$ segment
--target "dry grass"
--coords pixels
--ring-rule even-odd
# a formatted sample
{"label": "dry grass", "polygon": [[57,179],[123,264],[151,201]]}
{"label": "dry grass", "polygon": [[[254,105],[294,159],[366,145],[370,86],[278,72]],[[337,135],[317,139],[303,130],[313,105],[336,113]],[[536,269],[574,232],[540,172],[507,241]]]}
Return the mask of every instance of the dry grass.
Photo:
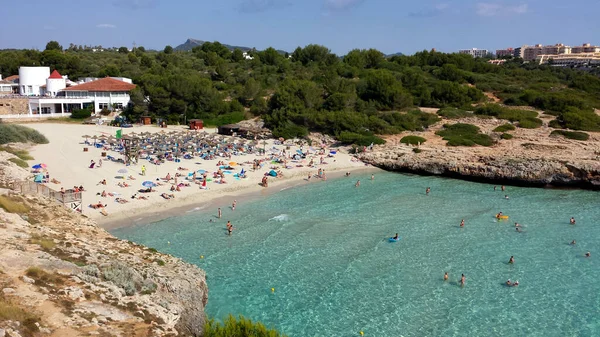
{"label": "dry grass", "polygon": [[34,333],[38,332],[40,330],[35,323],[40,321],[38,316],[0,297],[0,321],[16,321],[20,322],[25,331],[22,331],[23,335],[30,336]]}
{"label": "dry grass", "polygon": [[28,213],[29,211],[29,207],[28,207],[24,204],[15,198],[13,198],[6,196],[0,196],[0,208],[1,208],[10,213],[16,213],[21,214]]}
{"label": "dry grass", "polygon": [[39,236],[40,235],[32,235],[30,241],[30,243],[40,245],[43,250],[45,251],[49,251],[53,249],[56,245],[54,241],[52,239]]}
{"label": "dry grass", "polygon": [[12,154],[16,156],[20,159],[24,161],[27,160],[33,160],[34,158],[25,150],[21,150],[8,146],[0,146],[0,151],[4,151]]}
{"label": "dry grass", "polygon": [[43,286],[48,286],[52,285],[63,284],[64,282],[63,278],[58,275],[53,273],[49,273],[40,268],[36,267],[31,267],[26,270],[26,275],[36,280],[36,284]]}

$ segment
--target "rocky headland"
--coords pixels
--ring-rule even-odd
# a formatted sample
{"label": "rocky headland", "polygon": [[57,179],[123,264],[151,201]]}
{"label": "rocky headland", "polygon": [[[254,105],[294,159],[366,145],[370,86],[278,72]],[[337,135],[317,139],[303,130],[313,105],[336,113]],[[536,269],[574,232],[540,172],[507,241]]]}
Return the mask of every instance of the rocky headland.
{"label": "rocky headland", "polygon": [[[495,119],[466,118],[457,120],[442,120],[423,132],[410,132],[388,137],[386,144],[374,147],[372,151],[359,154],[362,160],[385,170],[445,176],[469,180],[518,185],[535,186],[573,187],[591,189],[600,189],[600,135],[590,132],[590,139],[586,141],[573,140],[549,135],[553,129],[546,126],[551,116],[540,115],[545,125],[537,129],[517,129],[509,132],[514,136],[509,140],[501,139],[500,134],[491,130],[507,121]],[[498,142],[490,147],[477,146],[473,147],[449,147],[443,139],[434,133],[445,125],[459,122],[477,125],[485,133],[493,137]],[[415,135],[428,139],[425,143],[415,146],[400,143],[400,139],[407,135]]]}
{"label": "rocky headland", "polygon": [[[208,299],[208,291],[203,270],[174,257],[160,253],[151,248],[118,239],[97,226],[95,222],[44,197],[19,195],[4,188],[0,197],[0,320],[0,336],[22,337],[29,336],[202,336],[205,320],[204,308]],[[10,182],[9,176],[18,177],[21,169],[4,160],[0,167],[3,185]]]}

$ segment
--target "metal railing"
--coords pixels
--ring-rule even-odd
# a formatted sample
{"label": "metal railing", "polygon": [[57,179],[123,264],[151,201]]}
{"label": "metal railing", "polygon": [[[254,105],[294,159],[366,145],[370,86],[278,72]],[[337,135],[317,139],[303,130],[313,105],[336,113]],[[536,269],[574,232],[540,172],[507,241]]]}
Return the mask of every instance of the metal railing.
{"label": "metal railing", "polygon": [[77,203],[81,203],[82,199],[82,192],[76,192],[73,190],[65,190],[65,192],[58,191],[51,188],[43,184],[32,182],[34,181],[23,181],[19,182],[15,182],[14,189],[18,191],[22,194],[37,194],[49,197],[54,200],[62,204],[66,207],[72,208],[71,206],[67,206],[67,204]]}

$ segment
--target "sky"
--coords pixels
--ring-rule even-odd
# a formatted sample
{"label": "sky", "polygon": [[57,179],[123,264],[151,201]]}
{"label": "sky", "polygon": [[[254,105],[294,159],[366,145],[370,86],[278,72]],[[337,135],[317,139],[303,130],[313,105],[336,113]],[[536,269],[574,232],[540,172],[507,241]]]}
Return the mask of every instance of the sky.
{"label": "sky", "polygon": [[439,51],[448,52],[472,48],[494,50],[524,45],[562,43],[573,46],[585,43],[600,44],[600,25],[596,17],[600,10],[600,0],[572,0],[568,1],[548,0],[416,0],[173,0],[28,0],[24,1],[0,0],[0,15],[3,27],[0,31],[0,49],[13,48],[31,48],[43,50],[48,41],[55,40],[62,44],[101,45],[105,47],[142,46],[148,49],[163,49],[165,45],[177,46],[190,38],[256,48],[261,50],[270,46],[292,52],[296,47],[311,44],[324,45],[340,56],[353,49],[375,48],[387,54],[399,52],[407,54],[434,48]]}

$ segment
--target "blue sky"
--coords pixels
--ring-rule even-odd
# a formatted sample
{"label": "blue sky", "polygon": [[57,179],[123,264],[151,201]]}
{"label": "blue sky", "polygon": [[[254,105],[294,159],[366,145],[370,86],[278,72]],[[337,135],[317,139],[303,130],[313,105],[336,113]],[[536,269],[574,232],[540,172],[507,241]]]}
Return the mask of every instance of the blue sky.
{"label": "blue sky", "polygon": [[0,32],[0,48],[32,48],[43,49],[47,41],[56,40],[66,47],[69,43],[108,46],[131,46],[134,42],[147,48],[161,49],[168,44],[174,47],[190,38],[265,49],[270,46],[288,51],[312,43],[325,45],[340,56],[355,48],[376,48],[387,54],[398,52],[411,54],[419,50],[435,48],[440,51],[448,52],[475,47],[493,50],[526,44],[552,44],[560,42],[570,45],[578,45],[585,42],[600,44],[600,27],[597,16],[600,11],[600,0],[572,0],[567,2],[554,0],[441,0],[437,1],[427,0],[410,1],[402,0],[117,0],[37,0],[17,1],[1,0],[0,13],[3,28]]}

